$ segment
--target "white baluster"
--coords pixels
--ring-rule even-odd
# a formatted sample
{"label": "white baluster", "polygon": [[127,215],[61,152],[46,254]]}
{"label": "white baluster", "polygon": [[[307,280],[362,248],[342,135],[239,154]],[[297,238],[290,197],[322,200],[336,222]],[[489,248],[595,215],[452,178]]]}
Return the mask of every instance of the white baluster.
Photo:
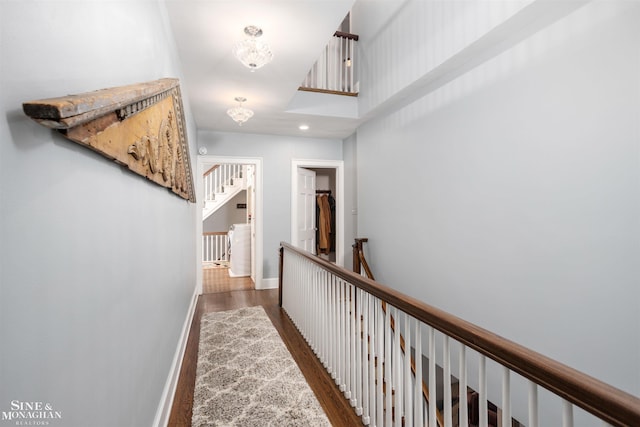
{"label": "white baluster", "polygon": [[356,305],[355,322],[356,326],[355,337],[355,370],[356,374],[355,381],[356,403],[355,402],[356,413],[359,417],[363,415],[363,389],[365,365],[363,362],[362,350],[364,341],[363,330],[364,321],[363,316],[363,291],[358,288],[355,289],[356,297]]}
{"label": "white baluster", "polygon": [[573,405],[567,401],[566,400],[562,400],[562,426],[565,427],[573,427],[574,423],[573,418]]}
{"label": "white baluster", "polygon": [[321,269],[313,265],[311,277],[311,281],[306,285],[309,289],[306,307],[308,315],[307,318],[307,328],[309,331],[309,346],[314,353],[317,351],[316,342],[316,327],[318,319],[316,319],[318,305],[314,302],[318,300],[316,295],[317,285],[317,278],[320,273]]}
{"label": "white baluster", "polygon": [[385,426],[391,426],[392,422],[392,403],[393,385],[391,375],[392,362],[391,357],[391,324],[390,320],[391,316],[391,310],[389,305],[387,305],[387,311],[384,317],[384,372],[385,394]]}
{"label": "white baluster", "polygon": [[436,356],[435,333],[434,328],[430,327],[428,329],[429,353],[429,372],[428,376],[429,386],[429,402],[428,406],[429,414],[429,421],[427,425],[436,427],[437,423],[436,410],[437,410],[436,403],[437,396],[436,395],[436,362],[435,364]]}
{"label": "white baluster", "polygon": [[337,279],[336,287],[337,291],[337,311],[336,316],[338,321],[336,339],[338,343],[337,360],[337,372],[336,383],[341,392],[344,392],[343,359],[344,350],[343,309],[343,296],[341,284],[341,280]]}
{"label": "white baluster", "polygon": [[343,326],[343,381],[344,387],[343,391],[346,399],[350,399],[350,359],[351,361],[350,352],[349,333],[350,329],[349,320],[349,299],[348,286],[346,282],[342,281],[343,285]]}
{"label": "white baluster", "polygon": [[511,426],[511,410],[510,371],[507,367],[503,367],[502,397],[502,426]]}
{"label": "white baluster", "polygon": [[318,269],[315,279],[315,300],[311,302],[314,307],[316,324],[315,327],[315,344],[316,348],[315,353],[320,360],[322,353],[323,342],[322,339],[323,336],[322,331],[323,320],[322,307],[322,288],[323,286],[322,279],[324,275],[324,270]]}
{"label": "white baluster", "polygon": [[377,348],[376,355],[377,356],[376,371],[376,422],[377,426],[384,426],[384,420],[383,403],[384,399],[383,387],[384,379],[383,373],[384,355],[384,330],[385,328],[384,315],[380,305],[382,303],[375,297],[376,325],[375,329],[376,335]]}
{"label": "white baluster", "polygon": [[343,79],[344,75],[343,71],[344,63],[342,59],[344,54],[343,39],[342,37],[335,37],[338,45],[338,49],[336,53],[336,60],[337,82],[337,91],[343,91]]}
{"label": "white baluster", "polygon": [[334,332],[333,339],[335,340],[334,347],[334,361],[335,381],[339,388],[339,385],[341,380],[340,375],[340,338],[339,331],[340,325],[339,306],[340,302],[339,297],[339,289],[337,281],[337,278],[332,276],[332,282],[334,293]]}
{"label": "white baluster", "polygon": [[331,343],[333,339],[331,328],[331,305],[330,280],[329,275],[326,271],[324,276],[325,302],[325,320],[326,324],[325,329],[325,356],[324,361],[325,367],[330,374],[331,372]]}
{"label": "white baluster", "polygon": [[327,45],[327,63],[326,72],[327,84],[326,88],[331,91],[333,87],[333,58],[332,40],[330,40]]}
{"label": "white baluster", "polygon": [[528,386],[529,391],[528,396],[528,423],[529,427],[538,427],[538,388],[537,384],[531,381],[528,381]]}
{"label": "white baluster", "polygon": [[400,311],[396,309],[391,310],[391,306],[389,306],[388,316],[395,312],[395,331],[393,339],[393,355],[392,359],[393,365],[393,382],[395,392],[394,403],[394,409],[395,413],[394,420],[394,425],[397,427],[401,427],[402,421],[402,415],[404,407],[404,398],[403,393],[404,389],[402,371],[403,373],[402,359],[403,361],[400,342],[401,329],[400,324]]}
{"label": "white baluster", "polygon": [[468,384],[467,375],[466,348],[464,344],[460,344],[459,361],[459,426],[468,426],[468,411],[467,388],[467,382]]}
{"label": "white baluster", "polygon": [[359,338],[357,334],[357,327],[356,323],[359,323],[359,318],[356,306],[357,302],[355,288],[350,283],[348,286],[350,298],[349,303],[350,311],[349,315],[350,323],[350,374],[351,372],[349,389],[350,393],[350,403],[352,407],[355,407],[358,401],[359,395],[357,391],[357,372],[359,371],[359,367],[356,362],[357,358],[356,353],[356,347],[359,342]]}
{"label": "white baluster", "polygon": [[364,425],[368,425],[371,421],[370,410],[370,403],[369,398],[370,394],[373,390],[373,377],[369,375],[373,368],[373,342],[370,336],[369,322],[371,318],[369,304],[369,295],[364,292],[361,292],[362,300],[363,316],[362,349],[363,371],[362,405],[363,412],[362,419]]}
{"label": "white baluster", "polygon": [[350,88],[351,92],[356,92],[356,88],[355,86],[357,83],[354,79],[356,75],[355,70],[356,70],[356,66],[358,59],[358,54],[357,47],[355,41],[356,40],[351,40],[351,67],[350,71],[351,81],[351,86]]}
{"label": "white baluster", "polygon": [[209,173],[205,178],[205,200],[211,200],[211,181],[213,177],[213,173]]}
{"label": "white baluster", "polygon": [[423,376],[422,363],[422,346],[421,323],[419,320],[415,320],[415,346],[416,374],[414,386],[414,422],[416,426],[420,427],[424,426],[423,418],[425,403],[422,396],[422,380]]}
{"label": "white baluster", "polygon": [[412,409],[414,404],[414,400],[412,397],[412,383],[411,360],[411,326],[412,318],[405,314],[404,319],[405,319],[404,338],[405,336],[404,371],[403,381],[404,383],[404,413],[405,427],[413,427],[413,413]]}
{"label": "white baluster", "polygon": [[326,271],[322,271],[320,278],[320,290],[319,302],[320,314],[320,325],[321,329],[320,333],[321,347],[319,358],[325,368],[327,367],[326,358],[327,334],[327,330],[326,326],[327,322],[326,307],[326,291],[327,287],[326,278]]}
{"label": "white baluster", "polygon": [[333,297],[333,293],[331,277],[327,275],[328,315],[327,313],[328,327],[328,354],[327,361],[328,365],[327,369],[332,378],[335,378],[334,373],[334,361],[333,357],[335,338],[333,324],[335,320],[334,314]]}
{"label": "white baluster", "polygon": [[307,283],[308,279],[309,272],[308,265],[305,265],[305,268],[302,269],[302,280],[296,285],[300,291],[300,295],[298,307],[296,308],[298,321],[298,328],[306,342],[305,323],[305,316],[300,316],[301,307],[304,309],[306,294],[305,284]]}
{"label": "white baluster", "polygon": [[444,335],[443,340],[443,383],[444,391],[443,389],[444,407],[444,419],[445,427],[452,427],[452,409],[451,386],[451,371],[450,348],[449,336]]}
{"label": "white baluster", "polygon": [[347,316],[347,298],[345,282],[340,279],[341,310],[340,311],[341,351],[341,379],[340,390],[346,395],[348,388],[348,380],[350,375],[348,371],[349,357],[349,346],[347,340],[348,331]]}
{"label": "white baluster", "polygon": [[377,382],[383,382],[381,381],[377,381],[376,372],[376,359],[378,355],[378,349],[376,346],[378,342],[376,335],[376,320],[378,299],[369,294],[369,416],[370,414],[372,424],[377,424],[376,415],[376,404],[377,398],[376,394],[377,390]]}
{"label": "white baluster", "polygon": [[220,168],[218,167],[213,171],[212,176],[211,199],[215,199],[217,191],[217,187],[219,172]]}
{"label": "white baluster", "polygon": [[479,364],[479,388],[478,392],[479,396],[479,427],[488,427],[487,387],[486,368],[486,358],[484,355],[480,355]]}
{"label": "white baluster", "polygon": [[339,48],[337,41],[340,40],[336,37],[332,37],[331,43],[333,47],[332,52],[332,66],[331,70],[333,83],[333,90],[339,90],[339,85],[338,87],[339,82],[338,78],[339,72],[338,56]]}

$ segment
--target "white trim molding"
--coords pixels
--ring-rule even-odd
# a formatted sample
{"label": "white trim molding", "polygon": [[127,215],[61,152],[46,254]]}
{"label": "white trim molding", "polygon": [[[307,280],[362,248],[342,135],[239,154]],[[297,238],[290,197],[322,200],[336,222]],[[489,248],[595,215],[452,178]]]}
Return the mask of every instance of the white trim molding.
{"label": "white trim molding", "polygon": [[196,287],[192,296],[189,308],[185,319],[171,366],[161,397],[156,413],[153,425],[155,427],[165,427],[168,423],[180,373],[188,339],[196,307],[199,294],[200,293]]}
{"label": "white trim molding", "polygon": [[200,255],[202,252],[202,235],[203,187],[204,164],[211,164],[215,163],[226,164],[247,164],[255,166],[255,185],[256,189],[255,210],[255,247],[255,260],[252,260],[255,266],[255,289],[262,289],[263,271],[263,159],[258,157],[233,157],[206,155],[198,155],[197,160],[196,177],[195,181],[197,205],[196,214],[196,220],[197,270],[197,285],[198,293],[202,294],[203,285],[202,274],[202,260]]}
{"label": "white trim molding", "polygon": [[257,291],[258,290],[273,289],[277,289],[279,286],[279,279],[277,278],[263,278],[260,289],[256,286]]}
{"label": "white trim molding", "polygon": [[336,175],[336,193],[334,197],[336,201],[336,264],[340,266],[344,266],[344,167],[344,160],[293,159],[292,158],[291,177],[291,241],[293,245],[297,240],[297,231],[295,218],[297,218],[297,196],[298,192],[297,169],[301,167],[304,168],[318,168],[335,169]]}

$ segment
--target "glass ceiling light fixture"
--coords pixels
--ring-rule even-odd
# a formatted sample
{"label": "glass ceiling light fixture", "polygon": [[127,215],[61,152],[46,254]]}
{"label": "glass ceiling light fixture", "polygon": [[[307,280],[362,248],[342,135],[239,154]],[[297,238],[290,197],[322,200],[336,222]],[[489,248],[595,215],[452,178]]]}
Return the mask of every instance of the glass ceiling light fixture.
{"label": "glass ceiling light fixture", "polygon": [[239,102],[239,106],[231,108],[227,110],[227,114],[236,122],[237,122],[240,126],[254,115],[254,112],[251,110],[242,106],[242,102],[246,102],[246,98],[242,97],[235,97],[235,101]]}
{"label": "glass ceiling light fixture", "polygon": [[245,35],[246,34],[250,37],[240,42],[234,47],[233,52],[237,59],[253,72],[270,62],[273,58],[273,55],[268,45],[258,39],[263,33],[259,27],[253,26],[248,26],[244,28]]}

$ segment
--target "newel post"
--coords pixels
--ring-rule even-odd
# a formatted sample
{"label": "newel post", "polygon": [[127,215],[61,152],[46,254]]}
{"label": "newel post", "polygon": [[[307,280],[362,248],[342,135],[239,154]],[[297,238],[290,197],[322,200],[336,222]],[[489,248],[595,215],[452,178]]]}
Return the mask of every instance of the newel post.
{"label": "newel post", "polygon": [[363,243],[368,241],[368,238],[355,238],[355,243],[352,245],[353,249],[353,271],[358,274],[361,274],[362,267],[361,256],[363,252]]}
{"label": "newel post", "polygon": [[360,274],[361,270],[361,267],[359,255],[359,249],[358,245],[359,243],[357,238],[355,242],[352,246],[352,256],[353,262],[352,260],[353,265],[352,269],[354,273]]}

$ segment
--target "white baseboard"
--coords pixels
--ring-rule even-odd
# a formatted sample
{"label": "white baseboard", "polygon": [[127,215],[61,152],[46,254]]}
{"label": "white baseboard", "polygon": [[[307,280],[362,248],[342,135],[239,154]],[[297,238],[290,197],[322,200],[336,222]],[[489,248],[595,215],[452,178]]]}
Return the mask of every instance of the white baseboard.
{"label": "white baseboard", "polygon": [[168,423],[181,368],[193,318],[195,311],[198,294],[198,290],[195,289],[191,301],[174,356],[169,374],[163,391],[153,424],[154,427],[166,427]]}
{"label": "white baseboard", "polygon": [[261,282],[259,287],[256,287],[257,290],[273,289],[277,289],[279,286],[279,279],[277,278],[266,278],[268,279],[263,278]]}

